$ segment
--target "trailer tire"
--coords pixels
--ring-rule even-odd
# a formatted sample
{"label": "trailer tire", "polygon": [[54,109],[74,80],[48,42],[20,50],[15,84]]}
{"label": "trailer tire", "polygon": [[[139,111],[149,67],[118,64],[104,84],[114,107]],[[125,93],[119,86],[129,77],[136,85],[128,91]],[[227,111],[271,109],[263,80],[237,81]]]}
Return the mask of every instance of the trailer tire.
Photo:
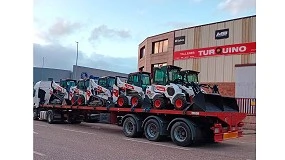
{"label": "trailer tire", "polygon": [[174,124],[171,128],[171,132],[170,133],[172,141],[179,146],[183,146],[183,147],[191,145],[193,143],[192,138],[192,132],[191,127],[188,126],[185,122],[179,121],[175,123]]}
{"label": "trailer tire", "polygon": [[117,106],[121,108],[128,106],[128,98],[124,95],[120,95],[118,98],[117,102]]}
{"label": "trailer tire", "polygon": [[151,141],[158,141],[160,140],[162,136],[161,137],[160,132],[161,128],[159,122],[155,119],[150,119],[145,123],[144,128],[144,134],[147,139]]}
{"label": "trailer tire", "polygon": [[53,124],[54,123],[54,119],[53,112],[52,111],[48,111],[47,114],[47,121],[49,124]]}
{"label": "trailer tire", "polygon": [[33,120],[38,120],[39,119],[37,109],[34,109],[33,114]]}
{"label": "trailer tire", "polygon": [[133,117],[128,117],[124,120],[123,125],[123,132],[126,137],[130,137],[133,138],[138,136],[139,134],[139,132],[137,130],[137,126],[136,122]]}
{"label": "trailer tire", "polygon": [[153,107],[156,109],[161,109],[165,108],[165,101],[164,97],[159,96],[155,96],[153,99]]}

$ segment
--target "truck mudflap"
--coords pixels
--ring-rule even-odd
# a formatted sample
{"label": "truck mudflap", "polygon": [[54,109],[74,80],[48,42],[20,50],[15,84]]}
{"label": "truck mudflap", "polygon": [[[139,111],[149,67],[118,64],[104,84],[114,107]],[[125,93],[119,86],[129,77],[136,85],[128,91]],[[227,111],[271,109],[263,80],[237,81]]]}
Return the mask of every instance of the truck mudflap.
{"label": "truck mudflap", "polygon": [[207,94],[200,92],[198,94],[194,96],[192,100],[193,100],[192,107],[191,105],[190,110],[195,111],[214,112],[239,112],[239,108],[236,99],[231,97],[225,97],[218,94]]}

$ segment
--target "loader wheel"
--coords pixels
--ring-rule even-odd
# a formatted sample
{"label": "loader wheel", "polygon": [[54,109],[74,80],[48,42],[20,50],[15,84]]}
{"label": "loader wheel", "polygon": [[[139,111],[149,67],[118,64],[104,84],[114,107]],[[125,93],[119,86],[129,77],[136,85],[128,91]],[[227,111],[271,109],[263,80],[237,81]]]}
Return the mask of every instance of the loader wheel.
{"label": "loader wheel", "polygon": [[85,100],[83,96],[81,95],[79,96],[78,97],[77,104],[80,105],[84,105],[85,104]]}
{"label": "loader wheel", "polygon": [[153,99],[153,107],[156,109],[161,109],[165,108],[165,101],[163,97],[161,97],[155,96]]}
{"label": "loader wheel", "polygon": [[155,119],[149,119],[146,123],[144,127],[144,134],[147,139],[151,141],[159,141],[161,139],[160,130],[160,126],[157,120]]}
{"label": "loader wheel", "polygon": [[77,104],[76,101],[78,97],[79,96],[75,95],[71,98],[71,105],[76,105]]}
{"label": "loader wheel", "polygon": [[180,96],[178,96],[173,99],[174,104],[174,108],[178,110],[183,110],[187,104],[187,102],[185,98],[186,97]]}
{"label": "loader wheel", "polygon": [[171,133],[170,133],[172,141],[179,146],[188,146],[192,144],[193,143],[192,139],[192,135],[190,127],[184,122],[176,122],[171,128]]}
{"label": "loader wheel", "polygon": [[128,98],[126,96],[122,95],[121,94],[118,98],[117,103],[118,107],[124,107],[128,106]]}
{"label": "loader wheel", "polygon": [[141,96],[139,95],[134,95],[133,97],[132,95],[131,102],[131,106],[135,107],[135,108],[143,106],[142,105],[142,101],[143,101]]}
{"label": "loader wheel", "polygon": [[137,130],[137,124],[135,120],[133,119],[135,118],[129,117],[125,119],[123,123],[123,132],[126,137],[131,137],[133,138],[138,136],[139,134],[139,132]]}

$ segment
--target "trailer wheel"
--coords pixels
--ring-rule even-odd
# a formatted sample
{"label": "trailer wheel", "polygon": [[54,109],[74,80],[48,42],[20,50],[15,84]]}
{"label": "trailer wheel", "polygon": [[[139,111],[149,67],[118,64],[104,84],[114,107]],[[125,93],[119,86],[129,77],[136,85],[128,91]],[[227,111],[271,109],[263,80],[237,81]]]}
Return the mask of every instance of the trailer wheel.
{"label": "trailer wheel", "polygon": [[33,120],[38,120],[39,119],[37,109],[34,109],[33,114]]}
{"label": "trailer wheel", "polygon": [[178,122],[177,122],[172,126],[171,131],[171,138],[173,142],[179,146],[188,146],[192,144],[193,143],[192,138],[192,133],[190,127],[184,122],[180,122],[182,121]]}
{"label": "trailer wheel", "polygon": [[187,103],[186,98],[182,96],[176,96],[173,100],[175,109],[179,110],[183,110],[185,107]]}
{"label": "trailer wheel", "polygon": [[156,109],[161,109],[165,108],[165,102],[164,98],[159,96],[155,96],[153,99],[153,107]]}
{"label": "trailer wheel", "polygon": [[136,107],[134,108],[141,107],[142,103],[142,101],[143,101],[141,96],[139,95],[134,95],[133,97],[132,95],[131,102],[131,106],[132,106]]}
{"label": "trailer wheel", "polygon": [[144,133],[147,139],[151,141],[159,141],[161,138],[160,132],[161,128],[158,121],[155,119],[150,119],[145,123],[144,128]]}
{"label": "trailer wheel", "polygon": [[122,95],[121,94],[118,98],[117,103],[118,107],[122,107],[120,108],[125,107],[128,105],[128,98],[126,96]]}
{"label": "trailer wheel", "polygon": [[140,134],[137,131],[137,126],[136,122],[133,117],[129,117],[125,119],[123,123],[123,132],[125,136],[134,138],[135,137],[136,137]]}
{"label": "trailer wheel", "polygon": [[48,111],[47,114],[47,121],[49,124],[53,124],[54,123],[54,119],[53,112],[52,111]]}

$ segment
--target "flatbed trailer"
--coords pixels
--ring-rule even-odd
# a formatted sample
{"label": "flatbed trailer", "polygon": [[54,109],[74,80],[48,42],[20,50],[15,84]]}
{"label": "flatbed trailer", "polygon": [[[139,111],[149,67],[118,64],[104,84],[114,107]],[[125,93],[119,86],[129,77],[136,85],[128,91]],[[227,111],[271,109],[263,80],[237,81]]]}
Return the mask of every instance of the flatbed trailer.
{"label": "flatbed trailer", "polygon": [[220,142],[229,139],[242,137],[242,128],[243,124],[242,120],[246,117],[246,113],[232,112],[202,112],[179,110],[156,109],[132,108],[123,108],[113,107],[109,108],[105,107],[61,105],[41,105],[37,108],[34,108],[34,120],[46,120],[49,124],[66,121],[70,123],[80,123],[91,114],[96,114],[100,115],[100,122],[114,124],[122,126],[124,135],[132,138],[144,136],[151,141],[158,141],[166,137],[170,137],[175,144],[181,146],[187,146],[197,144],[203,142]]}

